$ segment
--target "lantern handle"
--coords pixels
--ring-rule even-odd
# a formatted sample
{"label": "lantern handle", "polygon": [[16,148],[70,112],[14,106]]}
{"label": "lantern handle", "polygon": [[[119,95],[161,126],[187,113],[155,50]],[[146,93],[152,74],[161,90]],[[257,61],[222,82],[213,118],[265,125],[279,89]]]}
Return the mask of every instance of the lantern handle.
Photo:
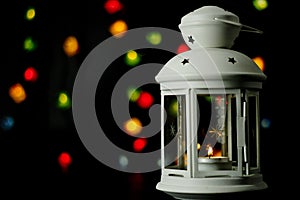
{"label": "lantern handle", "polygon": [[261,34],[264,32],[260,30],[249,26],[245,25],[232,21],[219,18],[215,17],[214,20],[220,21],[226,23],[238,26],[241,26],[246,28],[248,29],[241,29],[241,31],[244,31],[257,33]]}

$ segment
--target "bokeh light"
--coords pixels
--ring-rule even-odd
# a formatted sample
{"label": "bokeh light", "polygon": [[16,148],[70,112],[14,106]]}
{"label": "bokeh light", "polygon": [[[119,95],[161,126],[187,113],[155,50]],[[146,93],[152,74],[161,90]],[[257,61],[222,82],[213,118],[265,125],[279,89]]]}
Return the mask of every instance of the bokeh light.
{"label": "bokeh light", "polygon": [[36,69],[33,67],[29,67],[25,70],[24,75],[24,79],[29,82],[34,82],[36,81],[38,77],[38,73]]}
{"label": "bokeh light", "polygon": [[115,37],[119,38],[124,36],[124,35],[128,29],[127,23],[123,20],[118,20],[116,21],[112,24],[111,24],[109,28],[109,32]]}
{"label": "bokeh light", "polygon": [[135,66],[139,63],[140,63],[141,60],[141,56],[135,51],[133,50],[131,50],[127,52],[125,56],[125,63],[130,66]]}
{"label": "bokeh light", "polygon": [[133,148],[135,152],[140,152],[144,149],[147,144],[147,139],[143,138],[139,138],[135,140],[134,140],[133,144]]}
{"label": "bokeh light", "polygon": [[0,124],[1,128],[5,131],[11,130],[13,127],[15,123],[14,118],[10,116],[5,116],[1,118]]}
{"label": "bokeh light", "polygon": [[36,13],[34,8],[33,7],[29,7],[31,8],[28,8],[27,12],[26,10],[25,19],[27,19],[29,21],[33,20],[35,17]]}
{"label": "bokeh light", "polygon": [[133,87],[129,87],[127,90],[127,94],[129,101],[134,102],[136,102],[140,95],[141,91],[140,89]]}
{"label": "bokeh light", "polygon": [[138,134],[142,131],[142,125],[141,121],[137,118],[132,118],[128,120],[124,123],[124,129],[127,134],[132,136],[136,136]]}
{"label": "bokeh light", "polygon": [[162,37],[161,33],[157,32],[150,32],[146,35],[146,39],[150,44],[155,45],[157,45],[161,43],[162,39]]}
{"label": "bokeh light", "polygon": [[32,39],[34,38],[31,37],[29,36],[25,38],[24,42],[23,47],[25,51],[30,52],[34,51],[36,49],[38,45],[36,41]]}
{"label": "bokeh light", "polygon": [[184,43],[185,44],[180,44],[178,48],[177,47],[177,52],[175,53],[179,54],[189,50],[191,49]]}
{"label": "bokeh light", "polygon": [[172,115],[173,116],[177,116],[178,110],[178,104],[177,100],[173,100],[170,104],[168,109],[168,113]]}
{"label": "bokeh light", "polygon": [[129,162],[127,157],[123,155],[122,154],[119,158],[119,163],[122,168],[126,168],[127,167]]}
{"label": "bokeh light", "polygon": [[63,49],[66,55],[70,57],[74,56],[74,55],[78,54],[79,50],[79,44],[76,37],[74,36],[68,36],[65,40],[63,44]]}
{"label": "bokeh light", "polygon": [[260,11],[265,10],[268,6],[268,1],[266,0],[253,0],[253,5],[256,9],[256,10]]}
{"label": "bokeh light", "polygon": [[68,152],[61,152],[58,157],[58,162],[63,172],[67,172],[69,167],[70,166],[72,162],[72,158]]}
{"label": "bokeh light", "polygon": [[104,7],[107,13],[108,12],[109,14],[113,14],[121,10],[122,10],[123,6],[123,4],[118,0],[107,0],[104,5]]}
{"label": "bokeh light", "polygon": [[257,64],[259,68],[263,71],[265,70],[265,66],[264,59],[260,56],[258,56],[252,59],[256,64]]}
{"label": "bokeh light", "polygon": [[58,96],[57,103],[58,108],[65,109],[67,109],[71,107],[71,101],[69,95],[65,92],[60,92]]}
{"label": "bokeh light", "polygon": [[137,102],[138,106],[144,109],[147,109],[148,108],[153,104],[154,100],[153,96],[148,92],[144,91],[143,90],[140,94],[138,100],[137,98]]}
{"label": "bokeh light", "polygon": [[14,102],[19,104],[19,103],[23,102],[26,98],[27,96],[24,88],[20,83],[16,83],[10,87],[9,90],[9,95],[13,100]]}
{"label": "bokeh light", "polygon": [[270,128],[271,124],[271,120],[267,118],[263,118],[261,121],[261,127],[266,128],[264,129]]}

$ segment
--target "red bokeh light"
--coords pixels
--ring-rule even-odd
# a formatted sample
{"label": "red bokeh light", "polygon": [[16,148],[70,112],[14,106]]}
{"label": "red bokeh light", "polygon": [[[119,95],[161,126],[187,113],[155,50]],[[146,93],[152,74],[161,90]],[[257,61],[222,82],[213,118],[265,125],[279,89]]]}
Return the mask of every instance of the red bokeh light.
{"label": "red bokeh light", "polygon": [[141,93],[137,101],[137,103],[140,107],[145,109],[150,107],[153,104],[154,100],[153,96],[149,93],[144,91],[142,92]]}
{"label": "red bokeh light", "polygon": [[107,0],[104,5],[105,10],[110,14],[116,13],[116,12],[120,11],[123,7],[123,5],[117,0]]}
{"label": "red bokeh light", "polygon": [[190,50],[190,49],[186,44],[183,44],[179,45],[179,46],[177,50],[177,54],[183,53],[184,52]]}
{"label": "red bokeh light", "polygon": [[67,171],[68,169],[68,168],[72,162],[72,159],[69,153],[65,152],[62,152],[58,157],[58,162],[61,167],[63,171]]}
{"label": "red bokeh light", "polygon": [[147,140],[144,138],[139,138],[135,140],[133,144],[133,148],[135,152],[141,152],[145,147],[147,143]]}
{"label": "red bokeh light", "polygon": [[35,68],[31,67],[29,67],[25,70],[24,75],[24,79],[27,81],[34,82],[36,81],[38,77],[38,73]]}

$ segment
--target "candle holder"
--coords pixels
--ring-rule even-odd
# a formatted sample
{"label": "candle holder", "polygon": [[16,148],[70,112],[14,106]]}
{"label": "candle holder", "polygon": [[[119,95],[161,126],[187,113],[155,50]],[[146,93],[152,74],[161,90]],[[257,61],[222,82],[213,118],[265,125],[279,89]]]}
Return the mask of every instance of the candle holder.
{"label": "candle holder", "polygon": [[204,6],[182,17],[179,27],[185,41],[190,48],[188,51],[178,54],[167,62],[155,78],[160,85],[161,95],[161,146],[162,150],[161,159],[161,179],[156,188],[178,199],[196,199],[228,194],[262,190],[267,188],[260,171],[260,142],[259,93],[266,76],[251,58],[241,53],[230,49],[241,31],[246,27],[247,31],[262,33],[259,30],[240,24],[238,16],[221,8],[214,6]]}

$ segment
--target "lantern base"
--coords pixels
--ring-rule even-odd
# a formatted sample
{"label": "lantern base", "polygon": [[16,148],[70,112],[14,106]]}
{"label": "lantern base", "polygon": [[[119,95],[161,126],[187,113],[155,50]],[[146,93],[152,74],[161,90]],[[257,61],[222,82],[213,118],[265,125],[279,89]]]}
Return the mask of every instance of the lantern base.
{"label": "lantern base", "polygon": [[182,194],[176,193],[178,194],[172,193],[166,193],[172,196],[173,198],[183,200],[233,200],[250,199],[254,199],[260,196],[266,196],[263,192],[263,190],[259,190],[261,191],[241,192],[230,193],[226,193],[204,194]]}
{"label": "lantern base", "polygon": [[261,174],[253,174],[248,176],[236,177],[220,177],[198,178],[191,178],[171,176],[162,176],[161,181],[157,184],[156,189],[160,190],[172,196],[177,199],[191,200],[194,199],[232,199],[241,199],[239,198],[245,195],[247,198],[250,192],[259,191],[267,188],[267,184],[263,180]]}

